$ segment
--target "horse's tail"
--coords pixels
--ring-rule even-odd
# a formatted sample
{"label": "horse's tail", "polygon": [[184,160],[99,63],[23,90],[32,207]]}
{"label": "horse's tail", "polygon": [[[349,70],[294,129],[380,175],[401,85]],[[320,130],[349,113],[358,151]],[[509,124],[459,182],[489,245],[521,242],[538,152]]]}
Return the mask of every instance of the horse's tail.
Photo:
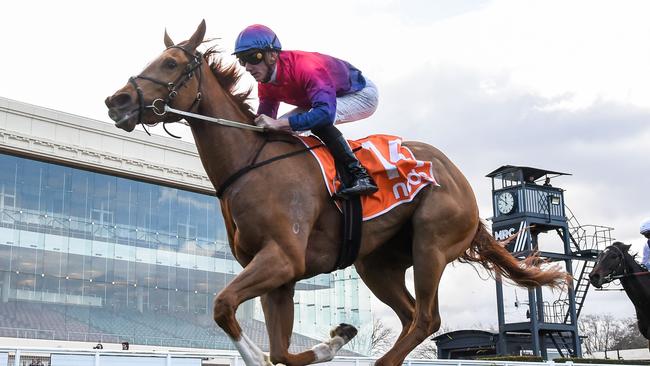
{"label": "horse's tail", "polygon": [[489,232],[482,221],[480,223],[469,249],[458,259],[463,262],[467,262],[478,263],[488,270],[509,279],[519,285],[529,288],[534,288],[540,286],[549,286],[555,288],[561,288],[568,284],[572,284],[572,276],[556,265],[542,270],[541,265],[546,262],[540,258],[537,254],[532,255],[522,261],[519,260],[506,250],[503,243],[496,240]]}

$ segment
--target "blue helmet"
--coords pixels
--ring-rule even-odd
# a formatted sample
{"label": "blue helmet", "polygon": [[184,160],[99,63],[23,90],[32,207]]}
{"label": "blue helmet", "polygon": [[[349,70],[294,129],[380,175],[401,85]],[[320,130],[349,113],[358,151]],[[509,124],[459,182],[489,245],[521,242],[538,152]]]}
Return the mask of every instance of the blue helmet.
{"label": "blue helmet", "polygon": [[235,54],[253,49],[274,50],[279,51],[282,47],[278,38],[274,32],[269,28],[263,25],[255,24],[244,29],[238,36],[235,43],[235,49],[233,54]]}
{"label": "blue helmet", "polygon": [[644,235],[648,233],[650,233],[650,218],[648,218],[641,222],[640,229],[640,234]]}

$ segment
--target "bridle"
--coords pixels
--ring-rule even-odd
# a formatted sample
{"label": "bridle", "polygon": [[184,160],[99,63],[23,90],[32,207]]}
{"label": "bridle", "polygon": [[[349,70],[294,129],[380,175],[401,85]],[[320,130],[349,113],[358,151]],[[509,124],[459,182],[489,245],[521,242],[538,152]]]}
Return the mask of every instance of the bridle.
{"label": "bridle", "polygon": [[[133,76],[129,78],[129,82],[136,90],[138,97],[138,121],[143,127],[146,133],[150,135],[149,131],[146,128],[144,123],[142,123],[142,115],[146,109],[152,109],[155,114],[161,116],[166,114],[165,107],[169,105],[178,94],[180,89],[184,87],[191,79],[196,71],[202,64],[203,55],[199,52],[192,53],[180,46],[173,45],[166,49],[175,48],[182,50],[188,57],[192,61],[185,67],[185,71],[172,82],[166,82],[144,75]],[[160,98],[153,101],[151,105],[146,106],[143,92],[136,80],[140,79],[155,83],[168,89],[169,93],[165,99]],[[198,85],[196,96],[192,104],[189,109],[191,111],[196,107],[201,100],[201,73],[197,71]],[[166,129],[165,124],[171,122],[163,122],[163,128],[170,136],[181,139],[180,137],[172,134]],[[160,102],[163,105],[157,106]]]}
{"label": "bridle", "polygon": [[[182,47],[174,45],[167,48],[177,48],[181,50],[189,57],[191,61],[185,68],[185,72],[172,82],[166,82],[144,75],[139,75],[129,78],[129,82],[136,90],[138,97],[138,122],[142,125],[144,130],[150,135],[144,124],[141,120],[143,112],[147,109],[152,109],[153,113],[159,116],[163,116],[169,112],[178,115],[200,119],[216,124],[261,132],[266,130],[262,127],[256,126],[234,121],[206,116],[198,114],[192,112],[201,100],[202,96],[201,91],[201,72],[197,72],[198,84],[196,96],[188,111],[171,108],[169,105],[178,94],[180,89],[192,78],[196,70],[202,65],[203,55],[197,51],[193,54]],[[137,83],[136,79],[142,79],[165,87],[170,91],[165,99],[159,98],[152,101],[151,105],[145,105],[144,96],[143,92]],[[166,128],[166,124],[172,122],[163,122],[163,129],[171,136],[177,138],[182,138],[169,132]]]}
{"label": "bridle", "polygon": [[[604,255],[607,251],[611,249],[615,249],[620,255],[620,259],[616,268],[607,275],[603,277],[603,283],[609,283],[617,279],[623,278],[629,275],[628,272],[627,267],[625,264],[625,257],[623,251],[614,245],[610,245],[604,249],[601,255]],[[622,268],[622,275],[621,272],[621,266]]]}

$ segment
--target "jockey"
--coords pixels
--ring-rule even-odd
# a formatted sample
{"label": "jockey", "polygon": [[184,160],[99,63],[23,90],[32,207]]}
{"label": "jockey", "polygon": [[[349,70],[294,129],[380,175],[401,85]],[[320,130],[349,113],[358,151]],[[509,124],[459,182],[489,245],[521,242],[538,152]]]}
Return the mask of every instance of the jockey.
{"label": "jockey", "polygon": [[641,223],[640,230],[640,234],[644,236],[647,240],[644,246],[643,253],[642,262],[641,264],[647,268],[645,269],[650,269],[650,217]]}
{"label": "jockey", "polygon": [[[275,33],[266,26],[256,24],[245,28],[236,39],[234,52],[240,63],[255,79],[258,83],[259,106],[255,123],[267,129],[288,132],[309,130],[321,139],[331,152],[336,162],[341,164],[354,179],[352,183],[337,193],[339,196],[372,194],[377,191],[377,187],[365,169],[356,158],[347,142],[334,124],[354,121],[369,117],[376,109],[378,101],[377,89],[373,83],[362,75],[361,71],[345,61],[326,55],[313,52],[295,51],[281,51],[281,44]],[[278,118],[277,114],[280,101],[298,107]]]}

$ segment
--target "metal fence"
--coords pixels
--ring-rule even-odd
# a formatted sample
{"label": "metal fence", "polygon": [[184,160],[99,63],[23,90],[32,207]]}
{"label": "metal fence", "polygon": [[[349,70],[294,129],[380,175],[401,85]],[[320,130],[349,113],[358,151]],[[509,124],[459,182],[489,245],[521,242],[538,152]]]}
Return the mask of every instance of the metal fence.
{"label": "metal fence", "polygon": [[[32,366],[36,364],[40,366],[108,366],[133,365],[188,366],[194,365],[209,366],[245,366],[242,360],[236,352],[218,351],[208,353],[192,352],[147,352],[69,349],[61,348],[42,348],[24,347],[22,348],[0,348],[0,366]],[[409,366],[556,366],[554,361],[542,362],[487,361],[481,360],[444,360],[434,359],[430,360],[408,359],[402,365]],[[377,359],[366,357],[337,357],[332,361],[323,364],[334,366],[373,366]],[[556,365],[575,366],[570,361]],[[634,359],[624,365],[636,365]],[[611,366],[611,365],[589,364],[593,366]]]}
{"label": "metal fence", "polygon": [[115,343],[128,342],[135,345],[176,347],[209,349],[219,345],[214,341],[203,339],[187,339],[145,336],[137,336],[125,334],[98,333],[86,332],[58,332],[58,338],[53,330],[47,330],[24,328],[4,327],[0,327],[0,337],[53,340],[77,341],[82,342]]}

